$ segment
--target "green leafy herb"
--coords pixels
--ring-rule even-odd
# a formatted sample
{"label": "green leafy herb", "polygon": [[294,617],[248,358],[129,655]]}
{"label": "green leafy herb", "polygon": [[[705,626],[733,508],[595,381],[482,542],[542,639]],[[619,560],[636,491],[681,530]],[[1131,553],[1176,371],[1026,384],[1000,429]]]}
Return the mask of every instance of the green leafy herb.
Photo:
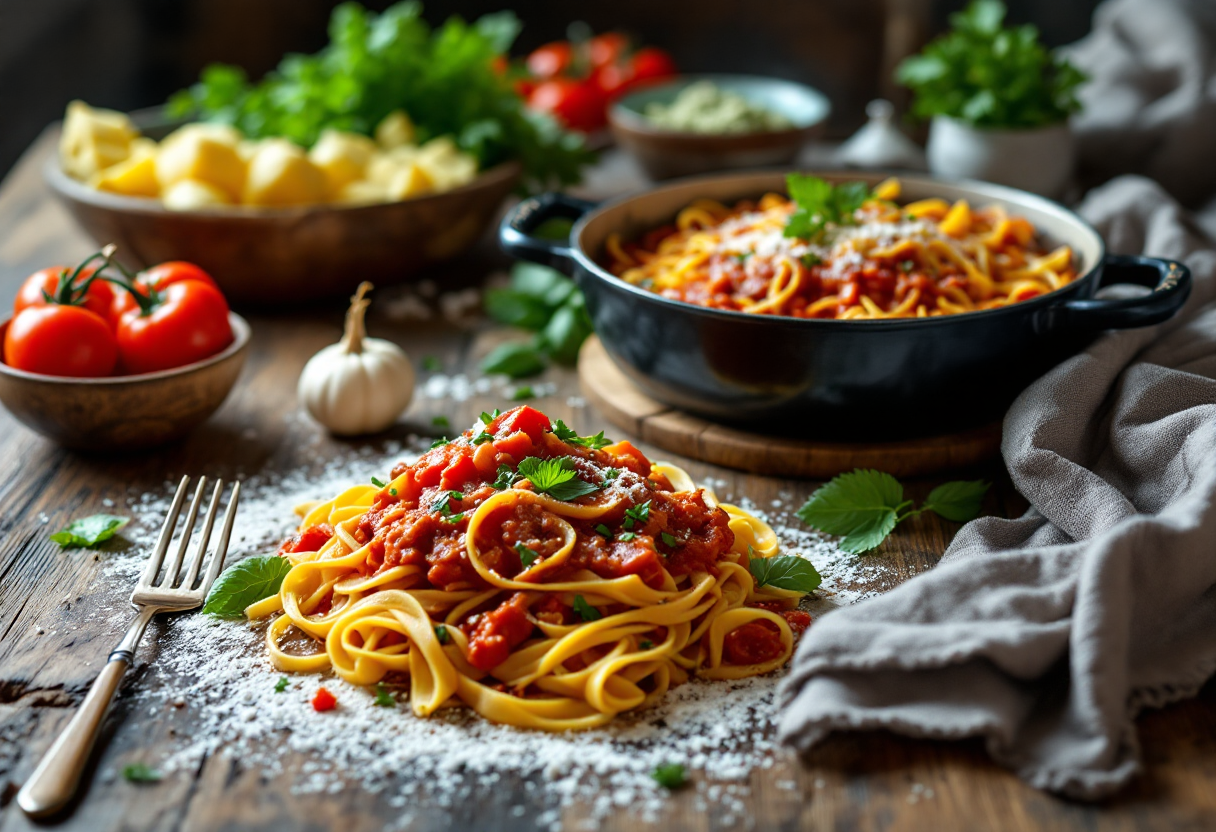
{"label": "green leafy herb", "polygon": [[669,790],[676,790],[684,786],[688,783],[684,765],[677,763],[665,763],[657,766],[652,773],[653,779],[662,787]]}
{"label": "green leafy herb", "polygon": [[601,523],[595,526],[595,531],[601,535],[605,537],[611,537],[612,533],[610,528],[606,525]]}
{"label": "green leafy herb", "polygon": [[473,445],[480,445],[493,440],[494,436],[483,429],[472,437],[471,441]]}
{"label": "green leafy herb", "polygon": [[597,491],[600,487],[578,478],[573,460],[569,457],[558,457],[544,460],[534,457],[527,457],[519,463],[518,471],[531,482],[536,491],[548,494],[558,500],[569,501]]}
{"label": "green leafy herb", "polygon": [[[484,297],[484,307],[487,315],[497,322],[538,333],[526,350],[519,346],[510,356],[510,368],[520,364],[527,372],[510,373],[502,369],[488,370],[489,356],[483,364],[483,372],[504,372],[518,378],[540,372],[549,359],[568,365],[575,362],[580,347],[592,330],[583,297],[571,280],[550,268],[531,263],[519,263],[512,269],[510,287],[488,290]],[[504,352],[503,356],[492,355],[500,365],[509,356]]]}
{"label": "green leafy herb", "polygon": [[451,500],[461,501],[464,498],[463,492],[455,490],[448,490],[443,492],[430,506],[430,511],[449,517],[452,515],[452,509],[450,505]]}
{"label": "green leafy herb", "polygon": [[622,524],[625,529],[632,529],[635,523],[644,525],[649,519],[649,512],[652,501],[648,500],[644,503],[630,508],[625,511],[625,517]]}
{"label": "green leafy herb", "polygon": [[910,272],[914,269],[916,265],[915,261],[911,260],[904,260],[899,262],[899,266],[900,270],[906,273]]}
{"label": "green leafy herb", "polygon": [[602,481],[604,485],[606,485],[616,480],[620,474],[620,470],[615,468],[606,468],[603,472],[603,477]]}
{"label": "green leafy herb", "polygon": [[769,585],[779,589],[808,593],[817,588],[821,582],[821,577],[813,565],[809,561],[795,555],[781,555],[768,558],[750,558],[748,566],[757,586]]}
{"label": "green leafy herb", "polygon": [[661,532],[660,536],[662,541],[668,548],[677,548],[682,543],[675,536],[667,532]]}
{"label": "green leafy herb", "polygon": [[447,644],[450,638],[446,625],[437,625],[434,629],[436,637],[440,644]]}
{"label": "green leafy herb", "polygon": [[402,109],[414,124],[419,142],[449,135],[461,149],[477,158],[483,170],[513,158],[522,163],[528,189],[577,181],[581,168],[593,159],[579,136],[564,131],[550,117],[527,110],[510,81],[491,66],[506,53],[521,26],[510,11],[487,15],[470,25],[454,15],[434,32],[423,18],[421,3],[403,1],[376,15],[356,3],[343,3],[334,10],[329,25],[330,44],[314,55],[290,54],[258,84],[251,84],[240,67],[216,64],[205,68],[198,84],[173,96],[168,107],[171,117],[201,117],[205,120],[233,124],[249,137],[283,136],[309,148],[327,127],[370,135],[383,118]]}
{"label": "green leafy herb", "polygon": [[740,264],[746,263],[748,259],[752,256],[752,252],[736,252],[729,255]]}
{"label": "green leafy herb", "polygon": [[374,476],[371,479],[371,483],[375,486],[382,489],[386,486],[386,483]]}
{"label": "green leafy herb", "polygon": [[598,620],[602,618],[602,614],[593,606],[586,602],[582,595],[575,595],[573,603],[573,610],[586,622],[590,622]]}
{"label": "green leafy herb", "polygon": [[531,386],[527,385],[522,385],[514,388],[510,394],[511,401],[522,401],[534,398],[536,394]]}
{"label": "green leafy herb", "polygon": [[935,489],[921,509],[912,509],[912,501],[903,499],[903,486],[894,478],[883,472],[859,469],[836,477],[813,493],[796,514],[807,524],[825,533],[843,536],[840,546],[847,551],[860,554],[880,545],[900,521],[929,509],[948,519],[964,522],[977,516],[988,484],[981,482],[950,482]]}
{"label": "green leafy herb", "polygon": [[569,239],[574,223],[572,219],[561,217],[551,217],[538,225],[532,232],[532,236],[549,240],[564,241]]}
{"label": "green leafy herb", "polygon": [[854,224],[854,213],[870,195],[870,188],[863,182],[846,182],[834,185],[818,177],[793,173],[787,175],[787,189],[797,208],[788,220],[783,232],[784,236],[812,240],[816,240],[829,222],[838,225]]}
{"label": "green leafy herb", "polygon": [[522,566],[525,570],[531,567],[536,560],[540,558],[539,553],[532,549],[522,544],[516,544],[514,548],[520,558]]}
{"label": "green leafy herb", "polygon": [[85,518],[73,520],[60,531],[50,536],[50,540],[58,544],[64,549],[80,547],[92,548],[105,541],[110,539],[129,522],[129,518],[104,514],[97,514]]}
{"label": "green leafy herb", "polygon": [[442,436],[431,443],[430,448],[433,449],[449,444],[450,440],[446,436]]}
{"label": "green leafy herb", "polygon": [[398,496],[398,492],[396,488],[391,488],[388,493],[392,496]]}
{"label": "green leafy herb", "polygon": [[291,563],[285,558],[274,555],[247,558],[232,565],[219,576],[207,597],[202,613],[224,618],[239,618],[250,605],[278,593],[284,578],[291,568]]}
{"label": "green leafy herb", "polygon": [[424,370],[431,372],[439,372],[442,368],[442,364],[437,357],[427,355],[422,360],[422,365]]}
{"label": "green leafy herb", "polygon": [[446,428],[450,427],[450,420],[445,415],[438,415],[433,417],[431,421],[432,426],[439,428]]}
{"label": "green leafy herb", "polygon": [[501,410],[496,408],[492,413],[482,412],[479,417],[482,424],[488,426],[496,418],[501,415]]}
{"label": "green leafy herb", "polygon": [[466,512],[461,512],[459,513],[446,515],[442,518],[443,522],[454,524],[458,523],[464,520],[466,516]]}
{"label": "green leafy herb", "polygon": [[123,778],[129,782],[136,783],[154,783],[158,782],[162,779],[162,775],[157,771],[146,764],[142,763],[137,763],[124,766],[122,772]]}
{"label": "green leafy herb", "polygon": [[1032,25],[1004,27],[1005,5],[997,0],[974,0],[964,11],[949,16],[953,30],[928,44],[920,54],[905,59],[897,68],[896,80],[914,91],[912,114],[921,118],[948,116],[982,127],[1008,129],[1032,128],[1062,122],[1082,108],[1075,93],[1087,77],[1066,59],[1051,52],[1040,43],[1038,30]]}
{"label": "green leafy herb", "polygon": [[493,487],[498,490],[505,490],[513,487],[519,476],[507,464],[500,464],[497,469],[496,476]]}
{"label": "green leafy herb", "polygon": [[552,431],[556,437],[566,443],[592,449],[600,449],[612,444],[612,440],[606,439],[603,430],[593,436],[581,437],[572,429],[567,426],[562,420],[558,419],[554,424]]}
{"label": "green leafy herb", "polygon": [[515,379],[529,377],[541,373],[547,365],[544,353],[534,342],[514,342],[501,345],[489,353],[480,365],[482,372],[489,374],[501,374]]}
{"label": "green leafy herb", "polygon": [[289,684],[288,678],[284,676],[277,681],[274,687],[274,691],[277,693],[281,693],[285,691]]}
{"label": "green leafy herb", "polygon": [[649,650],[653,648],[653,642],[648,639],[644,639],[639,642],[639,647],[643,650]]}
{"label": "green leafy herb", "polygon": [[373,704],[376,706],[394,708],[396,707],[396,701],[382,683],[377,683],[375,689],[375,698]]}
{"label": "green leafy herb", "polygon": [[807,252],[800,256],[801,263],[808,269],[816,265],[820,265],[824,262],[821,257],[813,252]]}
{"label": "green leafy herb", "polygon": [[625,531],[627,532],[622,532],[617,535],[617,539],[621,541],[626,542],[633,540],[637,535],[633,532]]}

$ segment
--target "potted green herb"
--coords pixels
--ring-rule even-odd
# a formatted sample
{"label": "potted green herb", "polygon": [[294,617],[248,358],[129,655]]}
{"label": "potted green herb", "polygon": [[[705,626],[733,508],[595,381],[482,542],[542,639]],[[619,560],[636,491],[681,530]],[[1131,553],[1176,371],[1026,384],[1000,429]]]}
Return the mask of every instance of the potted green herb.
{"label": "potted green herb", "polygon": [[974,0],[964,11],[951,16],[952,31],[929,43],[920,54],[905,59],[897,69],[897,80],[914,91],[913,116],[932,119],[927,152],[931,172],[953,178],[974,178],[1002,183],[1047,195],[1056,195],[1065,187],[1073,169],[1074,150],[1067,117],[1080,109],[1075,90],[1087,79],[1074,65],[1042,46],[1035,26],[1004,27],[1006,8],[1000,0]]}

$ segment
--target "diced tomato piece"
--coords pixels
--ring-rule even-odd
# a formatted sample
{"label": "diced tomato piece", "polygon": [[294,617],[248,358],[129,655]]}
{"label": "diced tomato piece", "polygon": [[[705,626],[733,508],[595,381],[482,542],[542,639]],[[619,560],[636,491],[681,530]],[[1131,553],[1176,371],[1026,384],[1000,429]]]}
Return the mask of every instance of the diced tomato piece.
{"label": "diced tomato piece", "polygon": [[516,593],[497,608],[480,616],[469,642],[469,652],[467,658],[470,664],[482,671],[488,672],[508,658],[512,649],[530,636],[533,630],[533,624],[527,617],[527,596],[523,593]]}
{"label": "diced tomato piece", "polygon": [[311,703],[315,711],[322,712],[333,710],[337,705],[337,699],[325,688],[320,686],[314,696]]}
{"label": "diced tomato piece", "polygon": [[800,636],[809,627],[812,622],[812,618],[809,613],[801,610],[789,610],[781,613],[789,625],[795,636]]}
{"label": "diced tomato piece", "polygon": [[444,469],[441,479],[441,487],[446,490],[454,489],[459,490],[461,486],[468,482],[478,479],[480,475],[471,455],[462,454],[453,461],[449,466]]}
{"label": "diced tomato piece", "polygon": [[279,550],[280,555],[302,552],[316,552],[334,535],[334,529],[328,524],[322,523],[308,527],[284,541]]}
{"label": "diced tomato piece", "polygon": [[488,426],[487,431],[496,436],[501,436],[519,431],[523,431],[535,442],[539,440],[543,433],[551,430],[551,424],[548,418],[541,412],[531,407],[524,405],[504,412]]}
{"label": "diced tomato piece", "polygon": [[518,462],[530,454],[536,446],[533,440],[526,432],[517,431],[501,439],[496,440],[492,443],[497,451],[509,455]]}
{"label": "diced tomato piece", "polygon": [[749,665],[762,663],[778,658],[784,649],[780,636],[780,629],[771,621],[761,619],[749,622],[728,633],[724,641],[724,652],[728,663],[736,665]]}
{"label": "diced tomato piece", "polygon": [[493,477],[497,469],[497,457],[499,452],[493,442],[487,442],[477,446],[473,456],[473,463],[479,473],[487,477]]}
{"label": "diced tomato piece", "polygon": [[651,468],[651,463],[643,453],[629,442],[624,440],[601,449],[607,454],[619,465],[626,468],[643,477],[649,476]]}

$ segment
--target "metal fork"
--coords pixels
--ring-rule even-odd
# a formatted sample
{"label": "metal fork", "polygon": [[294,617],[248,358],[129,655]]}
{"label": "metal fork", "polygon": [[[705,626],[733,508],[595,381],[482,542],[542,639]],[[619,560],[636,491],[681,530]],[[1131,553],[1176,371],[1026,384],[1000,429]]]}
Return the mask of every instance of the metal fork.
{"label": "metal fork", "polygon": [[177,577],[184,561],[204,494],[206,477],[199,479],[176,551],[160,582],[156,582],[173,538],[173,534],[188,490],[189,475],[181,480],[149,561],[131,596],[137,614],[75,714],[17,795],[17,803],[31,817],[42,817],[53,814],[67,805],[74,795],[107,710],[127,669],[133,664],[136,649],[152,617],[159,612],[180,612],[200,607],[223,565],[239,500],[240,482],[235,483],[225,512],[221,538],[201,580],[195,587],[205,557],[224,486],[222,479],[216,482],[199,541],[185,576],[179,583]]}

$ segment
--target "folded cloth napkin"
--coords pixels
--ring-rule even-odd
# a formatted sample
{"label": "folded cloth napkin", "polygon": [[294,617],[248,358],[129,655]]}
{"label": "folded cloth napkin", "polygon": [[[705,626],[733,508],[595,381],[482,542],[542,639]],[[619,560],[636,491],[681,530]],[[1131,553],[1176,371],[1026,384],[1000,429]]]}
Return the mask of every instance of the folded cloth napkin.
{"label": "folded cloth napkin", "polygon": [[1169,257],[1185,261],[1194,274],[1194,291],[1182,314],[1163,326],[1105,334],[1084,352],[1061,364],[1022,393],[1005,418],[1002,451],[1013,482],[1033,507],[1020,519],[981,518],[962,528],[937,567],[882,596],[825,615],[806,632],[782,691],[781,739],[805,752],[833,731],[882,728],[921,738],[984,737],[991,756],[1037,786],[1087,800],[1105,796],[1126,783],[1140,766],[1133,718],[1139,709],[1191,696],[1216,669],[1216,248],[1197,231],[1183,210],[1152,181],[1127,175],[1091,193],[1080,210],[1103,233],[1112,251]]}
{"label": "folded cloth napkin", "polygon": [[1073,119],[1082,178],[1093,185],[1125,172],[1151,176],[1183,203],[1196,204],[1216,192],[1216,165],[1211,164],[1216,134],[1216,4],[1209,0],[1107,0],[1096,11],[1092,33],[1064,51],[1091,79],[1078,92],[1085,109]]}

